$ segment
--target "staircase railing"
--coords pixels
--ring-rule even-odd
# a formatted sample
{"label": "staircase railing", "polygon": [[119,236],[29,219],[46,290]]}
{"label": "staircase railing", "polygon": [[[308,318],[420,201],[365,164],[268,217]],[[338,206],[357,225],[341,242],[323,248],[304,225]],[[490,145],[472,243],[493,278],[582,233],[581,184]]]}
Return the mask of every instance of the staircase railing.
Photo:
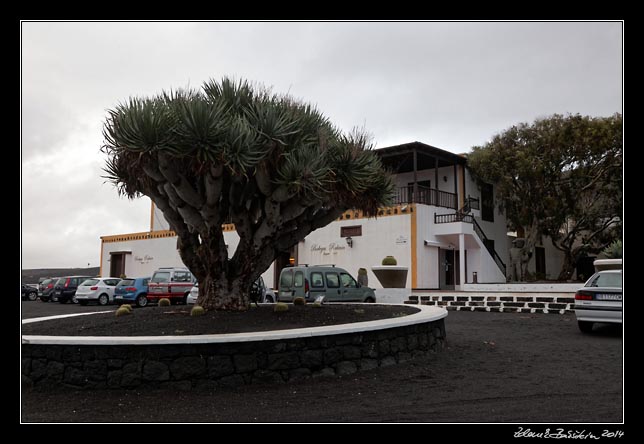
{"label": "staircase railing", "polygon": [[469,214],[465,214],[461,212],[446,214],[434,214],[434,224],[461,222],[472,223],[474,231],[485,246],[497,265],[505,277],[507,272],[505,264],[496,251],[491,245],[492,243],[490,239],[485,234],[483,230],[474,217]]}

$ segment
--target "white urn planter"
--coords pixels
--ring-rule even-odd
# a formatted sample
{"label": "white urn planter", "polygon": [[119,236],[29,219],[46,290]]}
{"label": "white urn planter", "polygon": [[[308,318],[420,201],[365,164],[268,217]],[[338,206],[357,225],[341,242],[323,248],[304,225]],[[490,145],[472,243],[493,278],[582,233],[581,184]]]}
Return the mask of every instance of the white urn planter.
{"label": "white urn planter", "polygon": [[407,280],[408,267],[393,265],[383,265],[379,266],[372,266],[371,269],[374,274],[379,281],[383,288],[405,288]]}

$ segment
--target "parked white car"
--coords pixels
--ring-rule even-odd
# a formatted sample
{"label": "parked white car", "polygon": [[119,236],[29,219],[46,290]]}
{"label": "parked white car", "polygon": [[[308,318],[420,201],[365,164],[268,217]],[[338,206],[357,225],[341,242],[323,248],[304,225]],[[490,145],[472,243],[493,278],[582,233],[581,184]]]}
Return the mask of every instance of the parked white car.
{"label": "parked white car", "polygon": [[579,328],[582,332],[587,333],[592,332],[594,323],[622,323],[623,304],[622,281],[622,270],[604,270],[596,273],[586,282],[585,286],[578,290],[575,295],[575,312]]}
{"label": "parked white car", "polygon": [[[259,290],[261,295],[258,302],[263,303],[272,303],[276,302],[276,297],[274,291],[271,289],[266,287],[262,278],[260,277],[255,283],[253,287],[253,291]],[[192,288],[189,293],[186,300],[186,304],[196,304],[199,294],[199,286],[197,282]],[[259,286],[259,289],[256,287]]]}
{"label": "parked white car", "polygon": [[198,284],[197,282],[191,289],[188,295],[186,300],[186,304],[196,304],[197,299],[199,295],[199,291]]}
{"label": "parked white car", "polygon": [[75,296],[79,304],[86,305],[90,302],[96,302],[100,305],[106,305],[113,302],[115,289],[121,278],[105,277],[107,278],[93,278],[83,281],[77,288]]}

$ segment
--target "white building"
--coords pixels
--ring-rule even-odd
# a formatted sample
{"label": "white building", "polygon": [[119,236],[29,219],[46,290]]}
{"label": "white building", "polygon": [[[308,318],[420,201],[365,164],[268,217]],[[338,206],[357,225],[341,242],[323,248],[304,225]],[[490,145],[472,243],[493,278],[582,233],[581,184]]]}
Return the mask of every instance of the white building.
{"label": "white building", "polygon": [[[394,173],[397,189],[394,206],[380,209],[378,218],[366,219],[360,211],[350,210],[330,224],[311,233],[289,251],[284,252],[263,275],[266,284],[275,288],[280,270],[289,263],[290,258],[301,264],[333,264],[345,268],[355,276],[359,267],[368,269],[369,287],[382,288],[370,267],[379,265],[385,256],[393,255],[400,265],[408,267],[407,288],[420,289],[459,289],[462,283],[504,283],[509,250],[505,216],[496,209],[493,185],[478,186],[466,165],[466,158],[419,142],[413,142],[377,150],[385,166]],[[150,276],[158,267],[183,266],[176,247],[177,236],[171,230],[160,211],[152,204],[149,232],[101,236],[101,276]],[[239,242],[233,225],[223,225],[224,235],[231,257]]]}

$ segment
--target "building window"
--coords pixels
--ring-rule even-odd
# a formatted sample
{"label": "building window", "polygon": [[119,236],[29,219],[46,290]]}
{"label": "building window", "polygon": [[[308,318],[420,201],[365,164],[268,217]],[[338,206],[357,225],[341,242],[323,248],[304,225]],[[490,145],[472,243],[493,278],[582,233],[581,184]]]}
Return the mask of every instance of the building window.
{"label": "building window", "polygon": [[293,285],[293,274],[292,270],[287,270],[282,273],[280,281],[280,287],[290,289]]}
{"label": "building window", "polygon": [[485,239],[483,242],[484,245],[490,254],[490,255],[494,256],[495,247],[495,243],[493,239]]}
{"label": "building window", "polygon": [[328,273],[325,273],[327,288],[338,288],[340,287],[340,283],[339,278],[337,273],[333,273],[327,272]]}
{"label": "building window", "polygon": [[322,273],[318,272],[312,272],[311,275],[311,286],[315,288],[324,288],[324,285]]}
{"label": "building window", "polygon": [[347,226],[341,227],[341,237],[351,237],[362,236],[362,228],[361,224],[356,226]]}
{"label": "building window", "polygon": [[357,284],[353,277],[346,273],[340,273],[341,281],[343,287],[352,288],[357,288]]}
{"label": "building window", "polygon": [[295,271],[294,282],[294,287],[303,287],[304,285],[304,279],[303,272],[299,271],[297,271],[296,273]]}
{"label": "building window", "polygon": [[483,184],[481,187],[481,214],[482,220],[490,222],[494,222],[494,209],[493,188],[493,184]]}

